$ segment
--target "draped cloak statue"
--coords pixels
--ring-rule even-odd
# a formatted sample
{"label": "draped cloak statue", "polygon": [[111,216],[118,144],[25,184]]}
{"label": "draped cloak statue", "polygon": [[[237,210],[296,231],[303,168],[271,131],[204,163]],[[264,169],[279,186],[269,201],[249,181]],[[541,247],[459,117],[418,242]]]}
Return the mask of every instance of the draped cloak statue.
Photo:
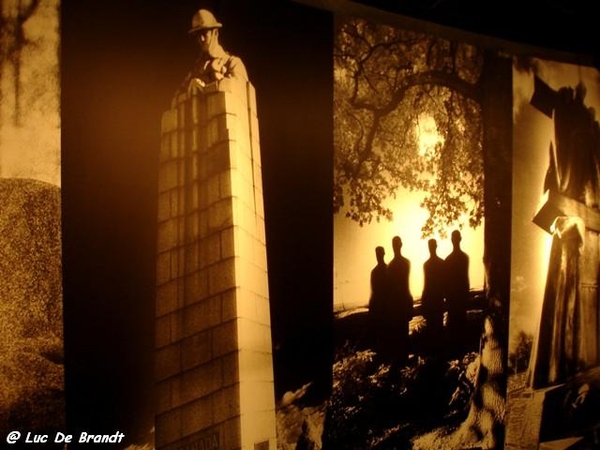
{"label": "draped cloak statue", "polygon": [[599,244],[600,218],[599,209],[600,129],[594,110],[584,105],[585,87],[580,83],[576,88],[564,87],[555,92],[536,76],[534,94],[531,100],[533,106],[554,120],[555,134],[554,145],[550,143],[550,161],[544,184],[545,202],[533,221],[552,235],[552,244],[543,303],[538,342],[533,354],[529,383],[534,389],[565,382],[584,369],[599,364],[598,295],[597,282],[599,266]]}

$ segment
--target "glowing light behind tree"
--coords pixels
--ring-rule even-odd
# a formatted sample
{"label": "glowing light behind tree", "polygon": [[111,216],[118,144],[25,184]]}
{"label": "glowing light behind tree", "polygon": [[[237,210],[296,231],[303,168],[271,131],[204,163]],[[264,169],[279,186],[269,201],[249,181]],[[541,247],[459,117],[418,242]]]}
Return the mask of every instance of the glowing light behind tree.
{"label": "glowing light behind tree", "polygon": [[[452,250],[446,236],[453,229],[462,228],[464,249],[471,256],[472,286],[483,287],[483,165],[481,112],[478,82],[481,73],[482,57],[480,50],[467,44],[459,44],[427,35],[374,24],[358,19],[342,19],[337,25],[334,65],[334,176],[335,241],[334,245],[336,296],[337,302],[358,302],[368,295],[368,273],[374,262],[373,250],[376,245],[385,245],[388,262],[392,257],[389,242],[393,235],[399,234],[404,242],[403,254],[412,261],[411,288],[414,296],[419,298],[422,288],[422,264],[428,257],[426,240],[430,237],[438,238],[440,256],[444,257]],[[354,267],[347,266],[347,261],[353,261]]]}

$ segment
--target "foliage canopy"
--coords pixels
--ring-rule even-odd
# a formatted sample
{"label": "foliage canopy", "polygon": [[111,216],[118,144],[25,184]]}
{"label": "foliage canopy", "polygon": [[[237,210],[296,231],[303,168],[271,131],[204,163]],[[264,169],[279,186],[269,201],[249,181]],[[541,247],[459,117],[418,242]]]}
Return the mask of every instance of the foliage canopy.
{"label": "foliage canopy", "polygon": [[[344,211],[347,216],[362,225],[382,218],[391,220],[393,213],[386,204],[387,200],[395,197],[401,187],[427,193],[421,205],[430,212],[422,230],[424,235],[440,232],[468,216],[470,226],[479,226],[483,217],[483,170],[481,96],[479,81],[483,63],[482,51],[465,43],[457,43],[423,34],[375,24],[359,19],[341,19],[337,25],[334,58],[334,212]],[[431,145],[423,146],[426,123],[433,123],[437,137]]]}

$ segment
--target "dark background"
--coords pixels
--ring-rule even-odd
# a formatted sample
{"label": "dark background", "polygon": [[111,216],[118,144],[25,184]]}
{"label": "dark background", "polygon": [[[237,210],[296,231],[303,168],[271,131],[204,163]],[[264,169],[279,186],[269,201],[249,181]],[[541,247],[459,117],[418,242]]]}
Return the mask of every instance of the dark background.
{"label": "dark background", "polygon": [[[333,14],[286,0],[227,0],[219,1],[177,0],[63,0],[61,25],[63,242],[67,412],[70,432],[111,433],[124,430],[130,442],[143,442],[153,422],[152,407],[157,181],[161,113],[169,107],[171,96],[191,67],[198,49],[187,33],[193,13],[202,6],[211,9],[224,25],[220,35],[223,47],[244,60],[257,95],[263,169],[268,260],[277,397],[307,381],[316,380],[325,393],[330,380],[332,285],[332,66]],[[597,56],[598,50],[589,16],[577,12],[578,3],[569,2],[574,14],[560,13],[557,1],[541,5],[531,3],[527,12],[508,2],[415,1],[364,1],[398,12],[452,26],[563,51]]]}

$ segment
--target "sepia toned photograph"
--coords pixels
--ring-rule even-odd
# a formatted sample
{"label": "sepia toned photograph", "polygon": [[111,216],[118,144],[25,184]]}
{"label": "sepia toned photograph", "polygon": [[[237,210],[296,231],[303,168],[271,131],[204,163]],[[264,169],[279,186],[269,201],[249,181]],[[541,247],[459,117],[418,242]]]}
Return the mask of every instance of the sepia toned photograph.
{"label": "sepia toned photograph", "polygon": [[600,98],[600,75],[598,69],[537,59],[516,58],[514,65],[514,189],[522,194],[513,199],[513,245],[509,361],[508,445],[512,448],[529,448],[546,445],[577,446],[581,448],[595,448],[598,444],[598,367],[600,355],[598,341],[600,337],[597,287],[598,267],[598,241],[597,236],[600,139],[597,114]]}
{"label": "sepia toned photograph", "polygon": [[511,60],[491,50],[421,32],[339,14],[336,18],[334,53],[334,330],[335,341],[334,386],[327,412],[323,439],[325,448],[497,448],[504,440],[504,415],[506,331],[509,296],[511,148]]}
{"label": "sepia toned photograph", "polygon": [[[512,34],[475,19],[483,10],[447,1],[402,2],[299,0],[0,0],[0,406],[0,447],[75,449],[92,447],[125,450],[207,450],[591,449],[600,447],[600,313],[598,309],[599,149],[600,74],[587,58],[544,50],[447,26],[452,20],[472,18],[472,30],[519,38],[528,14],[509,14]],[[561,9],[560,32],[553,33],[565,51],[569,13]],[[529,33],[534,46],[549,33]],[[557,14],[554,2],[543,13]]]}

